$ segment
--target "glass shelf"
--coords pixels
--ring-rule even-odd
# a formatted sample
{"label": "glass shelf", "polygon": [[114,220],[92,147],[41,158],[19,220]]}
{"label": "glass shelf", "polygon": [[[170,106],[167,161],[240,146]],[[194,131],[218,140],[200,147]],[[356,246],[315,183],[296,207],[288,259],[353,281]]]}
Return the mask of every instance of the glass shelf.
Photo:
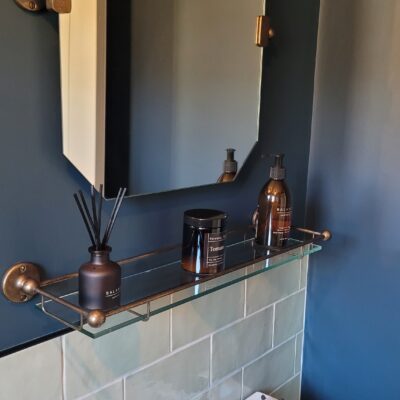
{"label": "glass shelf", "polygon": [[106,312],[106,321],[100,328],[93,328],[87,323],[80,310],[78,299],[78,275],[74,274],[51,281],[42,283],[41,289],[42,301],[35,305],[42,311],[68,326],[80,331],[92,338],[97,338],[131,324],[141,321],[145,321],[155,315],[272,269],[321,250],[321,246],[314,243],[316,238],[305,233],[296,231],[292,231],[292,237],[283,248],[267,248],[256,245],[253,238],[248,238],[249,233],[231,232],[228,236],[229,243],[226,249],[226,258],[224,270],[216,275],[206,276],[197,276],[182,269],[180,261],[180,245],[120,261],[122,269],[121,302],[121,307]]}

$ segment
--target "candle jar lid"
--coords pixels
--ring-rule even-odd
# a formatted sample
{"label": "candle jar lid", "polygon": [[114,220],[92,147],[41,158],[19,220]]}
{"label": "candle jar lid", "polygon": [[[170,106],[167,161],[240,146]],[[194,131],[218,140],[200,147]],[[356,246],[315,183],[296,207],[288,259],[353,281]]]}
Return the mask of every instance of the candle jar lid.
{"label": "candle jar lid", "polygon": [[191,210],[187,210],[184,214],[184,223],[193,227],[202,229],[219,228],[224,228],[226,224],[227,216],[225,212],[217,210],[207,209],[193,209]]}

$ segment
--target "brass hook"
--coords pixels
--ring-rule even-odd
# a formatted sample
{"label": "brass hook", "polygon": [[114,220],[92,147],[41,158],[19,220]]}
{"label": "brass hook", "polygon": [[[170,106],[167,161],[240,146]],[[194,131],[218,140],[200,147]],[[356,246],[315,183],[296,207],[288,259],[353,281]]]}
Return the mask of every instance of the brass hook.
{"label": "brass hook", "polygon": [[15,0],[16,3],[22,8],[28,11],[34,12],[38,12],[46,9],[60,14],[70,13],[72,7],[71,0]]}

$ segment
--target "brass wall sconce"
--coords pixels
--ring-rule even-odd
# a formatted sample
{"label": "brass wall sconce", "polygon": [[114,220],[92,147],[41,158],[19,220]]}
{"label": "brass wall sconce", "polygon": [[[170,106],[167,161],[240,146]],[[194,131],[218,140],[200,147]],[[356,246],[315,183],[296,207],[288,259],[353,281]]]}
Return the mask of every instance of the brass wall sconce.
{"label": "brass wall sconce", "polygon": [[42,11],[47,9],[47,10],[55,12],[59,14],[64,14],[71,13],[72,3],[71,5],[71,0],[14,0],[18,5],[25,10],[32,12],[37,12]]}

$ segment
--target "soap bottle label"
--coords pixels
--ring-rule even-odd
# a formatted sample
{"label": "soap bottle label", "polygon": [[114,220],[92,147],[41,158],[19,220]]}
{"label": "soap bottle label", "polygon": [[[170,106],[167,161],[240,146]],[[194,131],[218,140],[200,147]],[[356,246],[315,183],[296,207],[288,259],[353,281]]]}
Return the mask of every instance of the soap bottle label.
{"label": "soap bottle label", "polygon": [[278,206],[275,213],[273,213],[274,217],[272,220],[272,233],[279,236],[283,239],[287,238],[290,232],[291,227],[292,207],[282,207]]}
{"label": "soap bottle label", "polygon": [[205,241],[206,267],[212,269],[216,269],[220,268],[224,266],[225,256],[225,233],[206,233],[205,236]]}

